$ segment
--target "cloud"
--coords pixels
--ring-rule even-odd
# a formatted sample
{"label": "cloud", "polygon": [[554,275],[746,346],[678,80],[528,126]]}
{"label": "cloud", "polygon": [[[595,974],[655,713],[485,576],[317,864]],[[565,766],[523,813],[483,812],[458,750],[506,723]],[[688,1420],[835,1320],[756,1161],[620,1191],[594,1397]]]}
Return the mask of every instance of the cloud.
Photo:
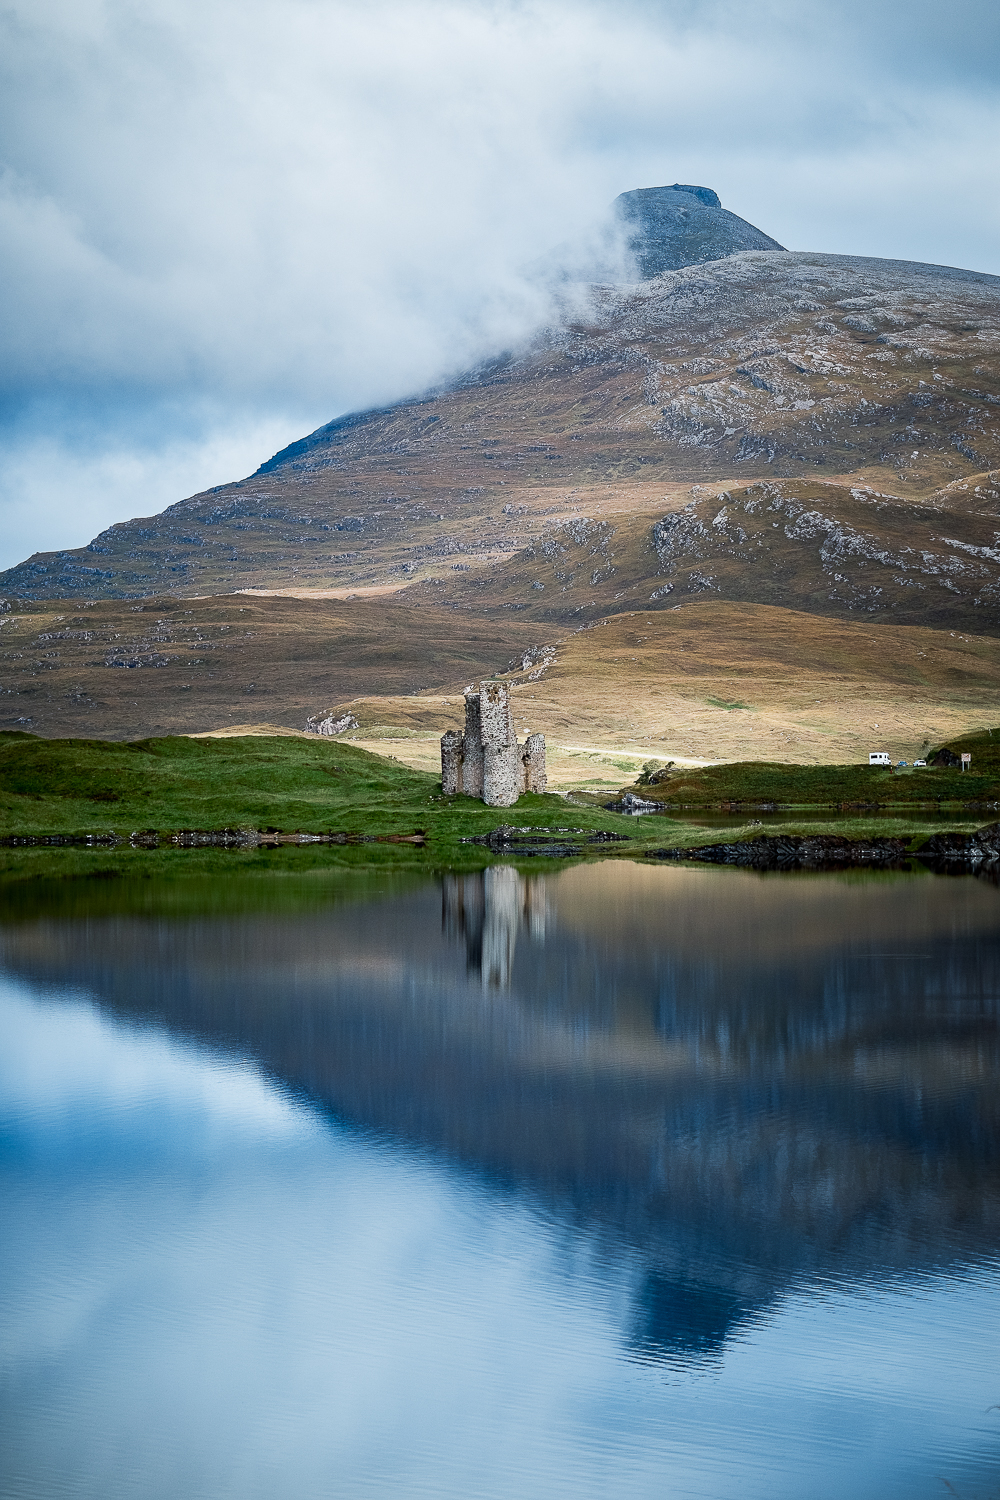
{"label": "cloud", "polygon": [[[181,466],[195,489],[221,480],[215,456],[231,430],[314,425],[341,410],[403,396],[524,335],[548,314],[547,300],[522,270],[552,245],[587,234],[620,190],[681,179],[715,186],[726,205],[790,246],[923,259],[999,271],[995,143],[1000,123],[1000,74],[994,13],[968,0],[942,15],[929,4],[868,3],[587,3],[454,0],[240,0],[12,0],[1,19],[0,135],[6,143],[0,180],[0,282],[6,290],[0,392],[16,469],[33,472],[31,507],[46,543],[73,511],[59,464],[41,452],[77,454],[87,424],[83,469],[94,479],[93,452],[137,472],[136,489],[148,488],[179,442],[204,443],[204,463]],[[100,525],[129,513],[128,486],[109,484]],[[86,506],[101,512],[99,477]]]}
{"label": "cloud", "polygon": [[71,421],[62,407],[48,423],[26,423],[6,433],[4,460],[0,470],[0,570],[35,552],[83,546],[114,520],[136,516],[153,516],[183,497],[252,473],[264,456],[277,451],[323,421],[323,411],[300,410],[297,416],[210,408],[203,412],[189,405],[179,412],[174,404],[153,405],[127,423],[114,424],[112,413],[88,411],[84,420],[75,412]]}

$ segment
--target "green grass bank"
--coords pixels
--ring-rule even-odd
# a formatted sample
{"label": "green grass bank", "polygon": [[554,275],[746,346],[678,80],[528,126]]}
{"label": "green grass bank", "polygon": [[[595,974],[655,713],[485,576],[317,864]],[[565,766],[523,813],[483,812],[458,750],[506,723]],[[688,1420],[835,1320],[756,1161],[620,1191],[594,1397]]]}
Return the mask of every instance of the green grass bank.
{"label": "green grass bank", "polygon": [[592,831],[635,831],[635,821],[597,807],[570,807],[560,795],[524,795],[513,809],[491,808],[472,798],[442,796],[440,779],[342,741],[259,736],[212,739],[169,737],[130,742],[75,739],[43,739],[26,733],[0,733],[0,837],[133,835],[147,830],[167,835],[185,830],[252,829],[285,833],[342,834],[373,838],[424,833],[429,842],[449,842],[486,833],[506,822],[545,828],[571,826]]}
{"label": "green grass bank", "polygon": [[971,803],[984,807],[1000,802],[1000,729],[957,740],[944,747],[957,754],[964,750],[972,754],[971,768],[966,772],[941,766],[893,769],[860,765],[807,765],[764,762],[733,762],[697,769],[670,769],[655,773],[650,781],[627,789],[675,808],[777,805],[792,808],[839,808],[845,811],[941,805],[958,808]]}
{"label": "green grass bank", "polygon": [[[520,854],[462,842],[506,825],[616,834],[621,842],[578,849],[579,854],[634,857],[663,847],[690,847],[720,841],[721,831],[686,820],[682,807],[773,804],[789,809],[767,832],[838,834],[851,839],[901,835],[914,851],[938,830],[970,831],[997,816],[984,810],[1000,793],[1000,735],[970,742],[977,774],[931,769],[909,775],[866,768],[733,764],[684,773],[639,792],[679,806],[671,815],[637,819],[604,809],[594,797],[585,804],[556,796],[524,795],[512,809],[489,808],[475,799],[441,796],[440,779],[339,740],[280,737],[193,739],[181,736],[133,741],[49,740],[21,732],[0,734],[0,879],[9,882],[53,879],[202,878],[209,884],[223,875],[308,877],[341,873],[345,879],[359,879],[364,872],[425,875],[431,870],[480,868],[502,856],[538,873],[552,863],[541,849],[527,862]],[[346,835],[350,844],[262,845],[250,849],[178,848],[171,838],[188,830],[214,832],[226,829],[276,834]],[[119,845],[28,846],[12,840],[110,839]],[[726,831],[728,840],[752,839],[762,832],[748,811],[745,822]],[[940,816],[907,825],[905,809],[929,804],[940,806]],[[155,831],[159,847],[131,848],[127,841]],[[813,821],[810,810],[841,807],[836,820]],[[379,841],[421,835],[420,844]]]}

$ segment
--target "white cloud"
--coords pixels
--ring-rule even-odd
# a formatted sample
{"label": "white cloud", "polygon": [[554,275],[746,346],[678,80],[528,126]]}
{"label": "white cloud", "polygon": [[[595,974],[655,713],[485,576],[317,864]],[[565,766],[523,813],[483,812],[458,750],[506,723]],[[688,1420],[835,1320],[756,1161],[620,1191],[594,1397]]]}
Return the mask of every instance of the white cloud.
{"label": "white cloud", "polygon": [[[74,455],[73,413],[92,412],[88,448],[103,449],[89,501],[86,480],[68,497],[56,463],[36,468],[23,550],[69,540],[74,512],[102,511],[101,521],[129,514],[127,483],[100,490],[99,466],[158,465],[157,452],[200,425],[209,451],[192,469],[207,474],[232,429],[315,411],[315,420],[410,392],[520,336],[545,316],[545,301],[520,270],[551,245],[585,232],[619,190],[680,179],[715,186],[726,205],[790,246],[928,259],[999,271],[995,143],[1000,123],[992,14],[968,0],[943,19],[932,9],[873,4],[627,4],[453,0],[240,0],[13,0],[2,17],[0,279],[6,290],[1,382],[23,476],[26,429]],[[266,445],[227,476],[233,478],[267,456]],[[147,435],[152,412],[166,423],[155,443]],[[218,413],[216,430],[203,427],[207,402]],[[55,430],[31,413],[60,411]]]}

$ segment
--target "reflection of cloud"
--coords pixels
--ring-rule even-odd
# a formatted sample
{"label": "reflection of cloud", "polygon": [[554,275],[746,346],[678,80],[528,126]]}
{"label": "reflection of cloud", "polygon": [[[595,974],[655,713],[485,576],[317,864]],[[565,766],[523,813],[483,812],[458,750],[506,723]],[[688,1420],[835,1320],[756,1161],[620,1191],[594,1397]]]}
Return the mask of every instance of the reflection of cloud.
{"label": "reflection of cloud", "polygon": [[44,1006],[7,978],[0,978],[0,1120],[18,1120],[18,1131],[40,1138],[64,1138],[86,1155],[90,1145],[79,1133],[79,1117],[91,1114],[91,1131],[136,1133],[136,1119],[153,1115],[162,1127],[162,1112],[179,1108],[200,1120],[199,1137],[204,1143],[251,1132],[262,1139],[299,1132],[302,1118],[275,1087],[242,1059],[231,1063],[190,1040],[175,1038],[158,1030],[119,1026],[73,991],[59,991],[54,1002]]}
{"label": "reflection of cloud", "polygon": [[476,874],[444,877],[442,892],[444,931],[450,938],[465,942],[469,969],[481,973],[484,988],[509,989],[517,936],[524,927],[534,941],[545,942],[548,911],[544,878],[523,878],[513,866],[497,865]]}

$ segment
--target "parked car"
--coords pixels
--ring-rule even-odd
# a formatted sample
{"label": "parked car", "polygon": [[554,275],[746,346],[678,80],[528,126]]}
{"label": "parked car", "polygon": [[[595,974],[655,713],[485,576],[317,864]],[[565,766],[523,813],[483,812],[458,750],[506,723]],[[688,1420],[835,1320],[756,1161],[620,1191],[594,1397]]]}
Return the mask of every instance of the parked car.
{"label": "parked car", "polygon": [[901,760],[897,762],[897,768],[908,767],[908,762],[905,760]]}
{"label": "parked car", "polygon": [[927,763],[922,759],[918,759],[913,762],[914,768],[925,768]]}

